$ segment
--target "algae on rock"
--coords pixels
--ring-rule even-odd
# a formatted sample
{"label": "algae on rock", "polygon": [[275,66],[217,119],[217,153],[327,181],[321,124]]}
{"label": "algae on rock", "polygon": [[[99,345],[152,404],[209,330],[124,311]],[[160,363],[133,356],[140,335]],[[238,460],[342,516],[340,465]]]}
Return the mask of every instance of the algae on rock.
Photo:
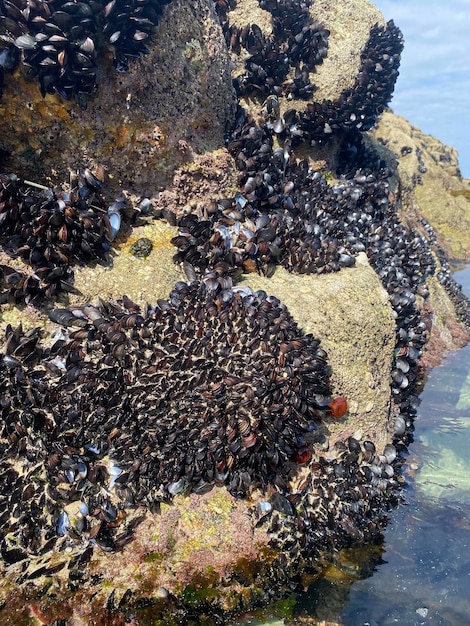
{"label": "algae on rock", "polygon": [[462,178],[458,164],[457,151],[417,128],[404,118],[395,114],[391,111],[386,111],[381,117],[377,126],[371,134],[379,142],[386,145],[396,158],[398,166],[398,173],[402,186],[410,201],[404,208],[404,219],[416,212],[420,214],[431,223],[439,238],[441,244],[455,258],[467,260],[470,252],[470,181]]}
{"label": "algae on rock", "polygon": [[175,0],[167,6],[155,31],[149,54],[131,62],[128,73],[119,73],[113,70],[110,53],[99,59],[100,79],[96,95],[88,100],[87,110],[83,110],[75,102],[65,101],[55,94],[42,98],[36,80],[25,81],[23,67],[18,67],[12,76],[8,75],[0,105],[0,116],[2,120],[2,148],[12,152],[7,168],[40,183],[50,176],[53,184],[67,178],[70,169],[100,164],[106,168],[110,177],[108,189],[121,189],[143,196],[152,196],[168,181],[177,165],[192,160],[192,155],[223,146],[225,128],[234,115],[236,101],[231,79],[229,59],[221,29],[211,0]]}

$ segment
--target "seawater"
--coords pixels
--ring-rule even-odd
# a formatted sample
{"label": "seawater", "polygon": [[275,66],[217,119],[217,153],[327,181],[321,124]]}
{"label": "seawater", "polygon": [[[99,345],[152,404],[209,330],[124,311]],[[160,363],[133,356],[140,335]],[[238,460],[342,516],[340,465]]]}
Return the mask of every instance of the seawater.
{"label": "seawater", "polygon": [[[420,396],[420,404],[414,426],[413,441],[410,445],[403,470],[407,481],[403,494],[404,503],[389,512],[389,523],[384,533],[385,539],[382,546],[351,553],[342,570],[333,572],[308,586],[304,594],[296,597],[291,616],[284,619],[274,610],[262,620],[248,615],[243,624],[314,624],[321,620],[344,626],[422,626],[470,626],[470,344],[446,357],[442,364],[430,372]],[[470,297],[470,266],[453,275]]]}

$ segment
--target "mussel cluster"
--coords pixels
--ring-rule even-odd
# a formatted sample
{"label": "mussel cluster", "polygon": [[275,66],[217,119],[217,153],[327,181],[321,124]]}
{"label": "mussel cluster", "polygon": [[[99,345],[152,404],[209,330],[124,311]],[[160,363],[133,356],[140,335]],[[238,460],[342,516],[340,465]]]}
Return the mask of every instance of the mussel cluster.
{"label": "mussel cluster", "polygon": [[42,187],[19,178],[14,174],[0,174],[0,241],[3,248],[13,256],[23,260],[31,268],[33,273],[25,273],[7,265],[0,266],[0,304],[9,302],[38,304],[46,298],[50,299],[61,291],[73,291],[73,271],[70,265],[103,259],[121,225],[121,212],[125,205],[123,201],[116,201],[108,206],[101,193],[102,182],[89,169],[72,176],[68,191],[61,187],[50,188]]}
{"label": "mussel cluster", "polygon": [[[273,542],[291,554],[310,555],[334,535],[335,541],[380,536],[381,513],[393,500],[398,484],[393,467],[399,451],[406,447],[417,405],[418,360],[429,333],[416,302],[429,296],[425,278],[436,273],[435,244],[428,227],[425,238],[403,224],[397,214],[402,202],[399,189],[392,195],[389,183],[391,172],[376,151],[365,146],[360,133],[370,128],[392,95],[403,39],[394,24],[374,27],[362,57],[362,66],[354,87],[333,103],[309,103],[303,113],[291,109],[280,115],[280,99],[288,94],[283,88],[290,83],[270,62],[283,57],[285,65],[295,66],[288,54],[293,41],[291,24],[275,54],[269,39],[264,39],[253,26],[241,30],[230,27],[228,6],[225,2],[222,22],[230,48],[236,52],[243,46],[249,54],[245,74],[234,81],[239,94],[268,96],[264,104],[265,123],[258,123],[240,107],[235,123],[227,137],[227,145],[240,171],[240,191],[232,198],[222,198],[178,219],[179,234],[172,240],[178,251],[174,260],[182,264],[189,280],[212,280],[254,271],[270,275],[277,263],[296,273],[324,273],[354,265],[356,253],[364,250],[382,281],[396,315],[396,344],[391,386],[398,413],[394,426],[394,441],[379,455],[371,442],[350,440],[331,453],[331,460],[312,458],[309,464],[310,478],[297,493],[273,495],[272,501],[259,504],[253,512],[255,519],[269,521]],[[333,185],[293,153],[297,143],[306,140],[323,142],[333,135],[340,138],[337,172],[341,179]],[[463,297],[444,262],[438,277],[459,306],[462,319],[468,322],[468,300]],[[278,10],[289,2],[265,3],[264,8]],[[256,76],[269,75],[260,93]],[[310,23],[302,10],[299,19],[304,25]]]}
{"label": "mussel cluster", "polygon": [[[4,559],[12,561],[29,551],[38,554],[43,548],[43,535],[32,530],[43,527],[46,539],[68,535],[76,539],[95,539],[111,549],[120,545],[114,530],[125,517],[126,508],[145,504],[152,509],[179,492],[191,490],[201,494],[215,484],[226,485],[230,492],[240,497],[254,486],[265,487],[270,483],[285,492],[288,467],[306,447],[305,436],[315,429],[315,421],[338,408],[329,396],[329,368],[318,340],[302,333],[282,302],[263,293],[232,286],[229,278],[215,283],[177,283],[168,300],[142,310],[130,300],[52,310],[51,319],[62,326],[50,348],[41,346],[39,328],[26,333],[8,326],[0,366],[1,431],[0,442],[2,483],[10,486],[0,495]],[[82,513],[72,522],[66,506],[80,501]]]}
{"label": "mussel cluster", "polygon": [[300,3],[295,0],[266,0],[259,3],[262,8],[273,14],[273,34],[267,38],[256,24],[240,28],[230,25],[230,11],[237,3],[233,0],[229,3],[216,2],[228,48],[238,55],[243,47],[246,55],[245,72],[233,80],[238,96],[265,97],[269,114],[273,119],[270,125],[277,135],[290,138],[294,144],[303,141],[325,143],[337,132],[352,130],[366,131],[373,127],[378,117],[391,99],[398,72],[403,43],[402,34],[391,20],[385,27],[376,24],[371,30],[369,41],[362,52],[360,69],[353,87],[346,90],[335,101],[309,102],[304,110],[289,109],[281,116],[278,98],[284,97],[310,100],[315,89],[309,76],[327,55],[329,31],[311,17],[308,3]]}
{"label": "mussel cluster", "polygon": [[[249,165],[250,171],[242,170],[240,191],[232,198],[225,198],[200,209],[201,215],[184,215],[178,221],[179,233],[172,241],[179,248],[174,261],[182,263],[190,281],[202,277],[210,281],[216,276],[226,275],[235,277],[242,273],[256,271],[269,274],[276,264],[282,264],[290,271],[301,273],[320,273],[337,271],[342,267],[354,265],[356,253],[365,251],[387,291],[396,314],[397,326],[395,357],[392,374],[392,390],[401,414],[396,435],[402,437],[417,406],[416,389],[419,356],[426,341],[428,329],[418,309],[416,298],[427,298],[426,278],[436,272],[436,264],[427,239],[401,224],[397,213],[401,197],[390,194],[389,181],[390,171],[372,149],[365,150],[360,140],[355,141],[356,151],[351,158],[351,136],[347,137],[339,166],[347,173],[336,184],[330,185],[304,161],[296,160],[291,150],[272,148],[268,129],[245,119],[244,133],[237,133],[235,160]],[[353,169],[357,154],[361,155],[362,169]]]}
{"label": "mussel cluster", "polygon": [[227,46],[237,54],[243,49],[248,55],[245,65],[245,72],[233,81],[238,96],[253,95],[289,95],[303,99],[310,99],[316,87],[310,82],[309,74],[327,56],[329,31],[320,23],[312,19],[307,4],[301,5],[295,0],[265,0],[260,3],[261,8],[271,12],[273,17],[272,34],[267,38],[256,23],[242,28],[232,26],[228,18],[227,10],[237,4],[231,1],[230,6],[223,3],[216,3],[216,8],[221,19]]}
{"label": "mussel cluster", "polygon": [[112,50],[114,65],[117,71],[124,72],[128,70],[130,60],[148,52],[147,45],[151,39],[153,28],[159,21],[163,7],[171,0],[112,0],[108,2],[101,0],[88,1],[52,0],[0,0],[0,26],[1,40],[0,65],[3,70],[12,70],[18,57],[16,50],[21,50],[21,60],[31,75],[37,78],[42,95],[57,93],[66,100],[75,97],[82,107],[86,107],[87,98],[96,91],[98,74],[97,55]]}
{"label": "mussel cluster", "polygon": [[330,139],[333,133],[350,130],[365,131],[370,130],[391,99],[398,74],[401,53],[403,48],[403,38],[401,32],[392,20],[384,27],[377,24],[371,29],[369,41],[362,54],[360,71],[352,88],[344,91],[336,101],[313,102],[308,103],[305,111],[297,115],[289,115],[289,125],[286,125],[286,133],[293,141],[308,140],[313,142],[324,143]]}
{"label": "mussel cluster", "polygon": [[270,543],[281,551],[272,568],[278,587],[288,588],[296,572],[295,568],[309,566],[312,556],[320,557],[326,545],[334,545],[336,549],[347,548],[354,544],[366,542],[370,545],[380,540],[386,521],[384,501],[391,506],[396,503],[398,483],[393,465],[397,457],[397,451],[394,445],[388,444],[381,455],[377,452],[373,443],[367,440],[361,442],[351,436],[345,441],[337,444],[330,459],[321,458],[310,463],[308,474],[298,490],[288,495],[273,493],[270,498],[254,505],[251,512],[256,524],[266,524],[272,538]]}
{"label": "mussel cluster", "polygon": [[431,247],[439,260],[440,268],[436,276],[445,289],[454,306],[456,314],[459,320],[470,326],[470,311],[468,298],[463,293],[461,285],[456,282],[452,275],[452,270],[443,247],[439,243],[433,228],[423,217],[420,221],[425,231]]}

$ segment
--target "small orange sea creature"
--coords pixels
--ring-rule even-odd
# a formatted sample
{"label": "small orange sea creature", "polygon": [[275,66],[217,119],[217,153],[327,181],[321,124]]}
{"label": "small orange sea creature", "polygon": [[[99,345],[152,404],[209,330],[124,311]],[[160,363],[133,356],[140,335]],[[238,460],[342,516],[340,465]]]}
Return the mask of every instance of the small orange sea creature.
{"label": "small orange sea creature", "polygon": [[334,399],[330,402],[328,404],[329,409],[328,412],[329,415],[335,418],[339,418],[343,417],[346,413],[348,409],[348,405],[347,400],[343,395]]}

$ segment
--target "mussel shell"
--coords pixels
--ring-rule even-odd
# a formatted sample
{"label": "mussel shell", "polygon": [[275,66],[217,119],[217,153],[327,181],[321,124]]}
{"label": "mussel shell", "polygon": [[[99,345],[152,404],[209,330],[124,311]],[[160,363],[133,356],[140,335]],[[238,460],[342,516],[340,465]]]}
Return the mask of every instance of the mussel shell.
{"label": "mussel shell", "polygon": [[108,216],[111,228],[111,240],[115,239],[120,229],[121,225],[121,217],[119,213],[113,211],[109,213],[108,212]]}

